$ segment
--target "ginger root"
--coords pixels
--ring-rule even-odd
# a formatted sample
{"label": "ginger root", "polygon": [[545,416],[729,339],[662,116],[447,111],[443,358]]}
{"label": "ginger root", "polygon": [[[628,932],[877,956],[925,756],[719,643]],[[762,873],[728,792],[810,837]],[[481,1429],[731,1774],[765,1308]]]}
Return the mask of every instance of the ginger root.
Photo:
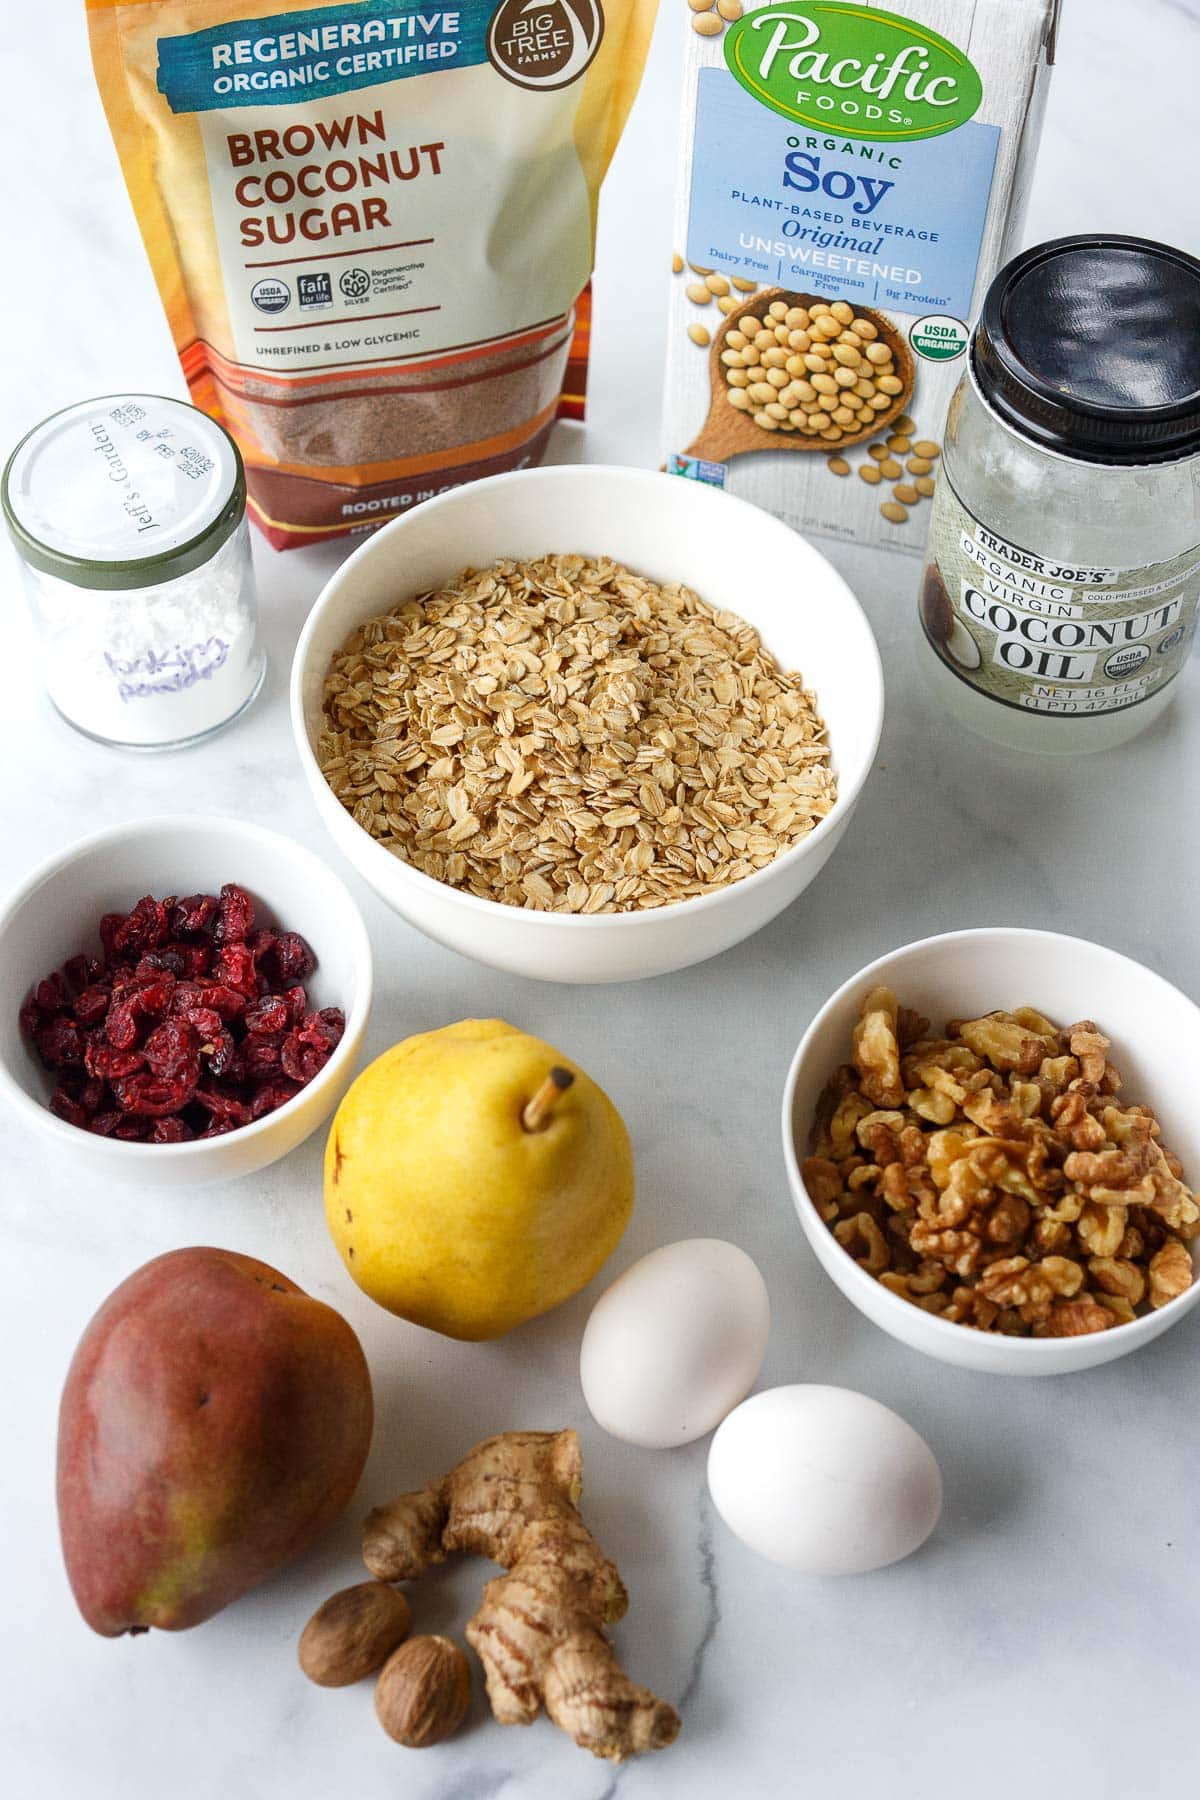
{"label": "ginger root", "polygon": [[627,1679],[602,1629],[625,1614],[628,1598],[615,1566],[601,1554],[576,1511],[582,1484],[582,1456],[575,1431],[507,1432],[481,1443],[443,1479],[371,1512],[364,1525],[363,1555],[369,1571],[386,1582],[413,1579],[454,1551],[487,1556],[508,1572],[486,1584],[482,1606],[467,1627],[467,1639],[481,1659],[493,1714],[501,1724],[531,1724],[543,1706],[553,1722],[594,1755],[615,1761],[672,1743],[681,1725],[674,1707]]}

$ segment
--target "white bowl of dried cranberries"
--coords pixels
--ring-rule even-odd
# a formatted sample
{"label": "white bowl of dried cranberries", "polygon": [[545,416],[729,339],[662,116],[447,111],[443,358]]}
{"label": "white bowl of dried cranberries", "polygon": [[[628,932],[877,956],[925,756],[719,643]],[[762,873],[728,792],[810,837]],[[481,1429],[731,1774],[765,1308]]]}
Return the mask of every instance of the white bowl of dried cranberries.
{"label": "white bowl of dried cranberries", "polygon": [[95,1170],[181,1188],[251,1173],[287,1154],[327,1120],[353,1076],[370,1008],[373,965],[365,925],[345,886],[310,851],[272,831],[233,819],[185,815],[127,823],[90,837],[37,869],[7,903],[0,918],[0,1088],[24,1120]]}

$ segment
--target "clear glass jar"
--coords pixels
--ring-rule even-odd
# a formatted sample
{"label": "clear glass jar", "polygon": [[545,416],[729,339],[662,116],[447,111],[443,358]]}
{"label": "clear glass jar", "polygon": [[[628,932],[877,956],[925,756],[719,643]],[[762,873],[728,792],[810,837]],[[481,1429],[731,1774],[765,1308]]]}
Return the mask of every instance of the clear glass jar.
{"label": "clear glass jar", "polygon": [[950,405],[919,610],[928,654],[923,658],[937,701],[968,727],[1008,748],[1062,756],[1112,748],[1139,734],[1169,706],[1195,630],[1200,580],[1200,263],[1180,252],[1129,238],[1064,239],[1022,254],[996,277],[973,335],[969,366]]}
{"label": "clear glass jar", "polygon": [[184,402],[155,396],[120,395],[84,402],[49,418],[17,445],[3,474],[2,503],[42,647],[44,680],[51,702],[70,724],[93,739],[124,748],[155,750],[189,746],[229,723],[251,703],[261,684],[266,664],[258,641],[256,600],[245,507],[245,480],[239,451],[220,425]]}

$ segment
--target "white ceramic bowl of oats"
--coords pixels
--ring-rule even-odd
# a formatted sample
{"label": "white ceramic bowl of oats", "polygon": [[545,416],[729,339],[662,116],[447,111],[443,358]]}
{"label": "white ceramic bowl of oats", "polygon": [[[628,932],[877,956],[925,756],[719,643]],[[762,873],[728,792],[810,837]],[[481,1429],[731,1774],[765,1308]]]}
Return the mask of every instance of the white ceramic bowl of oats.
{"label": "white ceramic bowl of oats", "polygon": [[[658,975],[714,956],[761,928],[800,895],[828,861],[845,831],[874,760],[883,718],[883,677],[877,648],[866,617],[847,585],[816,548],[774,518],[712,487],[643,470],[581,465],[543,468],[488,478],[428,500],[366,541],[325,586],[301,634],[291,674],[292,723],[300,760],[319,812],[340,850],[384,901],[435,941],[487,964],[521,975],[566,982],[613,982]],[[826,728],[838,793],[831,810],[769,864],[723,886],[668,904],[631,911],[567,912],[488,899],[425,873],[375,839],[335,796],[318,762],[325,682],[332,661],[356,627],[402,603],[503,558],[529,561],[550,553],[610,558],[656,583],[684,583],[716,610],[735,614],[752,626],[784,671],[801,670]]]}
{"label": "white ceramic bowl of oats", "polygon": [[[808,1243],[827,1274],[860,1312],[899,1341],[951,1365],[1002,1375],[1050,1375],[1091,1368],[1135,1351],[1181,1320],[1200,1300],[1200,1280],[1159,1306],[1148,1307],[1150,1283],[1134,1320],[1071,1336],[1010,1336],[949,1321],[888,1289],[836,1239],[807,1189],[802,1171],[820,1096],[836,1067],[850,1062],[851,1036],[867,995],[879,985],[891,989],[900,1004],[930,1019],[933,1036],[948,1022],[1031,1006],[1058,1027],[1091,1019],[1112,1042],[1107,1055],[1123,1080],[1115,1103],[1122,1108],[1141,1103],[1151,1108],[1190,1188],[1200,1185],[1200,1108],[1197,1104],[1200,1008],[1162,977],[1114,950],[1083,940],[1028,928],[980,928],[931,937],[884,955],[844,983],[816,1014],[797,1049],[785,1085],[782,1112],[783,1149],[793,1200]],[[1083,1269],[1082,1300],[1102,1277],[1076,1242],[1063,1253]],[[946,1293],[959,1283],[947,1277]]]}

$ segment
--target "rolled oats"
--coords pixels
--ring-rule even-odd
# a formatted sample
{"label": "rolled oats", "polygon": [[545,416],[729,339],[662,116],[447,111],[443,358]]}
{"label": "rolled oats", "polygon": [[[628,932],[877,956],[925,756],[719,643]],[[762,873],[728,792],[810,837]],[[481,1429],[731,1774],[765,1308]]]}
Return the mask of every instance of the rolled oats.
{"label": "rolled oats", "polygon": [[808,834],[835,804],[836,786],[822,724],[799,675],[781,672],[750,625],[730,611],[716,611],[681,583],[657,584],[606,558],[550,554],[533,562],[501,561],[406,602],[358,627],[333,660],[326,679],[318,760],[331,789],[352,817],[388,850],[435,879],[487,899],[527,909],[586,914],[648,910],[701,895],[765,867]]}
{"label": "rolled oats", "polygon": [[1090,1019],[1061,1030],[1030,1007],[949,1023],[942,1037],[930,1037],[928,1021],[899,1007],[891,991],[879,986],[866,995],[852,1036],[850,1064],[836,1069],[819,1103],[803,1177],[822,1217],[848,1253],[891,1292],[953,1323],[1014,1336],[1062,1337],[1110,1329],[1177,1298],[1195,1279],[1188,1241],[1200,1236],[1200,1203],[1184,1183],[1179,1162],[1161,1143],[1159,1123],[1148,1106],[1119,1104],[1120,1075],[1108,1060],[1109,1041]]}

